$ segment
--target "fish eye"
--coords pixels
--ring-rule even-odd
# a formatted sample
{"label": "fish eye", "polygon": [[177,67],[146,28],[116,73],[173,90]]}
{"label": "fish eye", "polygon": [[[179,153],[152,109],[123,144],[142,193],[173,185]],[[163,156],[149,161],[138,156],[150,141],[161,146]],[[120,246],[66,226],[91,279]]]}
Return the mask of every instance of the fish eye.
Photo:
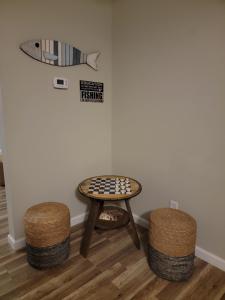
{"label": "fish eye", "polygon": [[35,44],[36,49],[37,47],[38,49],[40,45],[37,41]]}

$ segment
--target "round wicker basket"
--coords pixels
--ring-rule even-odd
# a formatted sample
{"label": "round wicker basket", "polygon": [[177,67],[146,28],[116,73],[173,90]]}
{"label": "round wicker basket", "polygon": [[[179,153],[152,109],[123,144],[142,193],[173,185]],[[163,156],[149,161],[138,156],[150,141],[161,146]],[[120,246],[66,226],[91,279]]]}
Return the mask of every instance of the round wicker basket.
{"label": "round wicker basket", "polygon": [[46,202],[34,206],[28,209],[24,217],[24,222],[26,238],[28,261],[31,265],[38,268],[42,268],[54,266],[59,264],[67,258],[69,254],[70,221],[70,214],[69,210],[67,206],[61,203],[55,202]]}
{"label": "round wicker basket", "polygon": [[[129,223],[129,217],[128,212],[118,206],[110,206],[106,205],[108,206],[104,206],[103,210],[99,217],[96,221],[96,227],[105,230],[109,230],[125,226],[126,225]],[[110,219],[106,219],[105,217],[109,216],[112,218]]]}
{"label": "round wicker basket", "polygon": [[150,227],[149,232],[149,261],[151,269],[159,276],[165,279],[176,281],[186,280],[190,277],[193,271],[196,236],[196,221],[191,216],[184,212],[179,210],[168,208],[160,208],[150,213],[149,224]]}

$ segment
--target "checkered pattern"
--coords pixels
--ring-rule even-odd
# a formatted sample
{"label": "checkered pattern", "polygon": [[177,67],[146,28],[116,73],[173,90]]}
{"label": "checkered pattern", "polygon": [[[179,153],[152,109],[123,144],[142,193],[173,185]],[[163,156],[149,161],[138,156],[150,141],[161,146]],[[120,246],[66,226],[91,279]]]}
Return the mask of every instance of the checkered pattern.
{"label": "checkered pattern", "polygon": [[129,178],[101,178],[97,177],[92,179],[88,190],[88,193],[93,194],[131,194],[131,187]]}

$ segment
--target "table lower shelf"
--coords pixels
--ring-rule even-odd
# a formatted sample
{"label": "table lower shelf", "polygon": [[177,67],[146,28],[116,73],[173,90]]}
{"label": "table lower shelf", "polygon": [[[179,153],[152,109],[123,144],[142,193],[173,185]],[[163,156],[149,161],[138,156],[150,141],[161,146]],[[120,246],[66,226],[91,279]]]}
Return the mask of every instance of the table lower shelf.
{"label": "table lower shelf", "polygon": [[96,221],[95,227],[100,229],[107,230],[118,228],[124,226],[128,224],[130,220],[128,212],[120,207],[116,206],[104,206],[98,217]]}
{"label": "table lower shelf", "polygon": [[91,199],[91,204],[89,213],[87,221],[85,227],[84,235],[82,241],[81,240],[80,254],[87,257],[90,244],[91,240],[92,233],[95,227],[101,229],[105,230],[114,229],[125,226],[130,223],[131,228],[131,232],[133,239],[135,245],[137,249],[140,249],[140,241],[137,232],[132,213],[129,202],[130,199],[121,199],[125,201],[127,211],[118,206],[104,206],[104,201],[100,201],[96,199]]}

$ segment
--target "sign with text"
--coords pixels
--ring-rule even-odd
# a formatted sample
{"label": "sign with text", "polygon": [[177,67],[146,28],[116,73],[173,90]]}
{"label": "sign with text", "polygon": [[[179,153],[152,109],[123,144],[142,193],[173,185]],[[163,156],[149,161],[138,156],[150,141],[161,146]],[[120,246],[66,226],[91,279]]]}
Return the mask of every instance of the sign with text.
{"label": "sign with text", "polygon": [[80,80],[80,101],[83,102],[98,102],[103,103],[104,101],[104,87],[103,83],[98,82],[86,81]]}

